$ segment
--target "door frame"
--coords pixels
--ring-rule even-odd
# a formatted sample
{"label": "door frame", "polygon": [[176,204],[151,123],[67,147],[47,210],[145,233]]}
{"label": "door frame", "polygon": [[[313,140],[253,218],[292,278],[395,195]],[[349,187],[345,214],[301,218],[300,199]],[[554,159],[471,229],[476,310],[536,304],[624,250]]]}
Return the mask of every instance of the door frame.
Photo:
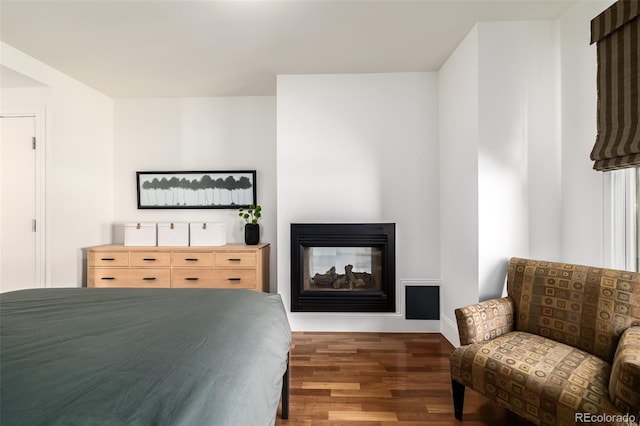
{"label": "door frame", "polygon": [[46,107],[42,106],[10,107],[3,106],[0,110],[0,117],[7,118],[33,117],[35,122],[35,135],[36,139],[35,162],[35,216],[37,229],[35,237],[36,241],[35,246],[35,288],[46,288],[49,281],[48,272],[46,242],[47,227],[46,212]]}

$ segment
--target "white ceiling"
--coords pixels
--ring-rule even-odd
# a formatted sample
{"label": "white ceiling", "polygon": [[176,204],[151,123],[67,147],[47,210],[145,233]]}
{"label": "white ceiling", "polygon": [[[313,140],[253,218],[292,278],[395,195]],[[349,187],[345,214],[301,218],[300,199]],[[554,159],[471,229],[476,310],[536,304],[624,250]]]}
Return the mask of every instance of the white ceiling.
{"label": "white ceiling", "polygon": [[134,97],[273,95],[276,90],[276,74],[395,72],[434,71],[438,69],[476,22],[491,21],[556,19],[576,0],[440,0],[380,0],[328,1],[324,0],[252,1],[220,1],[90,0],[58,1],[0,0],[0,38],[6,43],[114,98]]}

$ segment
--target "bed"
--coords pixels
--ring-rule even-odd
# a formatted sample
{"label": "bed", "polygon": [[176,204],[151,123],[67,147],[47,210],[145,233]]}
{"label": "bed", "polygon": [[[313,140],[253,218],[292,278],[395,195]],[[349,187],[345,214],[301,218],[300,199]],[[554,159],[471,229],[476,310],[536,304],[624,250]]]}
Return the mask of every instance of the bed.
{"label": "bed", "polygon": [[212,425],[253,426],[274,424],[281,392],[283,396],[282,416],[286,418],[288,411],[288,356],[291,340],[291,332],[280,296],[248,290],[202,289],[114,289],[67,288],[23,290],[0,294],[0,422],[3,426],[22,425]]}

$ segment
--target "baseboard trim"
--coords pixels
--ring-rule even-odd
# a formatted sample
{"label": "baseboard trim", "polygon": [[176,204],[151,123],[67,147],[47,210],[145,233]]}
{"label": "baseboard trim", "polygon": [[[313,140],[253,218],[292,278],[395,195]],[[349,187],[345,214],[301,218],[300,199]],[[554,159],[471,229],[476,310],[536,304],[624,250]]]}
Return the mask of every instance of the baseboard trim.
{"label": "baseboard trim", "polygon": [[440,322],[442,335],[455,347],[461,346],[460,345],[458,330],[456,321],[441,313],[441,320]]}

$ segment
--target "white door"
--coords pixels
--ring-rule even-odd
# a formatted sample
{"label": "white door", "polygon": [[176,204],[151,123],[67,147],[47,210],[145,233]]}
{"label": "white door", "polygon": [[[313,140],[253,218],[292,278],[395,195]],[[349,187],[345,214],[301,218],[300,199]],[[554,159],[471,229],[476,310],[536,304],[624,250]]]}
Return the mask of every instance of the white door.
{"label": "white door", "polygon": [[35,117],[4,117],[0,117],[0,288],[0,292],[37,287],[36,264],[36,157],[34,141],[35,135]]}

